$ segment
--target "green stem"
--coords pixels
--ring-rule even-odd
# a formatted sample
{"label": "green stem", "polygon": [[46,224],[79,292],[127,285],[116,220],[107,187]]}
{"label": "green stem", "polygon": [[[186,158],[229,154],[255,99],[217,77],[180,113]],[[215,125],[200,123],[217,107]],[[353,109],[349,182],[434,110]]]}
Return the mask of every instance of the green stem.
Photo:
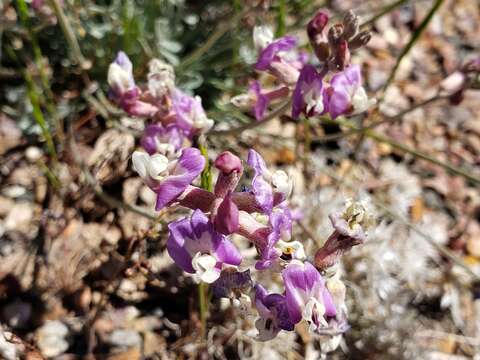
{"label": "green stem", "polygon": [[208,289],[207,284],[201,281],[198,286],[199,306],[200,310],[201,330],[201,337],[202,339],[206,338],[207,323],[208,311],[208,306],[207,295]]}
{"label": "green stem", "polygon": [[39,97],[39,93],[29,73],[25,71],[24,75],[27,86],[27,91],[29,99],[33,109],[33,115],[35,120],[40,127],[47,146],[47,150],[55,164],[57,161],[57,156],[54,143],[51,135],[50,130],[46,121],[40,107]]}

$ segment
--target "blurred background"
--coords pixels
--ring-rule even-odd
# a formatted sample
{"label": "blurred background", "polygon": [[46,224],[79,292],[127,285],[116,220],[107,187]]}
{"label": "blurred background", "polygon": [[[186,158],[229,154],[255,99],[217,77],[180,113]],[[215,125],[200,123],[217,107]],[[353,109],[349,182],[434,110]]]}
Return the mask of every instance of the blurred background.
{"label": "blurred background", "polygon": [[0,358],[117,359],[318,359],[325,341],[298,325],[296,332],[282,333],[266,344],[255,340],[254,316],[245,316],[224,301],[212,300],[206,339],[201,337],[196,285],[173,264],[166,252],[166,223],[179,215],[171,209],[158,214],[153,211],[155,198],[131,169],[130,156],[137,146],[144,122],[127,116],[108,99],[107,68],[121,49],[133,60],[136,82],[144,83],[150,59],[159,58],[175,67],[177,87],[201,96],[209,117],[215,120],[216,129],[239,128],[253,120],[230,104],[230,98],[244,92],[255,75],[256,55],[251,38],[254,25],[270,24],[278,37],[290,33],[298,35],[305,49],[310,51],[304,27],[319,8],[327,9],[335,20],[351,9],[361,16],[363,28],[372,30],[372,41],[353,56],[353,62],[362,65],[365,87],[378,102],[367,115],[353,120],[358,130],[336,125],[307,128],[283,114],[263,125],[232,133],[207,136],[212,156],[227,148],[243,157],[252,146],[271,164],[288,171],[296,179],[292,201],[305,215],[294,229],[294,235],[311,253],[331,232],[327,214],[340,210],[346,197],[363,197],[372,204],[379,222],[365,245],[356,248],[343,258],[343,275],[347,285],[350,328],[337,350],[327,355],[333,359],[480,359],[480,98],[478,72],[469,90],[449,94],[445,79],[480,54],[480,4],[474,0],[261,1],[228,1],[146,0],[142,1],[2,0],[0,8]]}

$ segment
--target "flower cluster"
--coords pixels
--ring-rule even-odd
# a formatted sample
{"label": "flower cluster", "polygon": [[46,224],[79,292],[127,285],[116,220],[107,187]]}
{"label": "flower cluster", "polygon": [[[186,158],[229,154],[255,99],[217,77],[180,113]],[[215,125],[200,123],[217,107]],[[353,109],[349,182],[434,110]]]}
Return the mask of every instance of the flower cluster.
{"label": "flower cluster", "polygon": [[[353,246],[363,243],[366,237],[365,229],[370,225],[371,219],[363,204],[348,201],[345,211],[331,216],[334,231],[323,246],[316,252],[313,262],[308,261],[302,242],[292,240],[292,226],[295,221],[288,199],[292,189],[292,182],[284,170],[270,171],[263,158],[253,149],[249,150],[247,163],[253,174],[249,190],[237,191],[244,169],[242,161],[228,150],[220,154],[214,162],[218,175],[213,192],[194,186],[193,181],[204,167],[205,161],[195,148],[185,148],[178,162],[174,165],[170,175],[156,175],[169,167],[160,154],[150,155],[137,152],[133,155],[134,167],[150,187],[158,193],[157,209],[173,204],[179,205],[193,210],[191,216],[171,222],[168,227],[169,233],[167,244],[168,253],[177,265],[196,280],[211,284],[215,295],[229,298],[235,303],[248,305],[254,303],[259,315],[256,325],[259,332],[258,339],[264,341],[274,338],[280,330],[292,331],[297,323],[304,320],[309,324],[309,329],[320,334],[339,335],[348,328],[346,321],[345,288],[334,265],[342,254]],[[258,254],[255,266],[250,268],[232,239],[233,234],[241,235],[251,242]],[[259,272],[280,274],[284,285],[284,293],[269,293],[266,289],[270,284],[255,283],[253,274]]]}
{"label": "flower cluster", "polygon": [[232,98],[232,102],[235,106],[250,108],[256,119],[261,120],[272,102],[279,99],[285,99],[291,97],[292,105],[292,118],[297,119],[302,115],[309,117],[321,115],[329,115],[333,119],[341,115],[347,115],[365,112],[374,103],[374,99],[369,99],[362,83],[361,69],[358,65],[350,64],[351,52],[367,44],[370,39],[370,33],[366,31],[360,32],[358,17],[351,11],[346,14],[342,23],[335,24],[327,30],[329,17],[324,11],[319,11],[307,25],[308,38],[316,56],[315,60],[309,58],[308,54],[298,49],[298,38],[288,35],[278,39],[273,39],[273,32],[266,26],[255,27],[253,35],[255,48],[258,52],[258,58],[254,69],[261,73],[266,73],[270,75],[268,82],[273,76],[275,87],[268,89],[262,89],[260,82],[256,81],[251,83],[248,94],[239,95]]}
{"label": "flower cluster", "polygon": [[[228,150],[219,154],[212,164],[218,173],[212,192],[196,185],[196,181],[204,169],[207,161],[200,151],[191,145],[199,134],[208,130],[213,123],[206,116],[199,99],[187,95],[175,87],[173,69],[157,59],[150,63],[147,88],[142,89],[135,84],[131,61],[121,51],[110,67],[108,77],[112,97],[129,115],[148,118],[152,121],[145,129],[141,144],[145,151],[135,151],[132,156],[133,168],[157,197],[155,207],[157,211],[170,206],[179,206],[192,210],[191,216],[171,222],[168,226],[167,250],[173,261],[196,281],[209,283],[215,296],[229,298],[235,304],[247,307],[254,303],[260,317],[256,322],[260,340],[272,340],[281,330],[292,331],[297,323],[305,321],[311,331],[322,334],[339,335],[347,329],[345,298],[346,289],[340,278],[337,264],[341,255],[352,247],[366,241],[366,228],[372,224],[364,204],[348,201],[344,212],[330,215],[334,231],[314,256],[307,257],[302,241],[292,240],[292,227],[298,218],[288,202],[293,186],[291,178],[282,170],[272,171],[258,152],[250,148],[246,161],[250,180],[243,178],[245,162]],[[354,48],[366,34],[358,33],[358,19],[349,13],[342,26],[334,25],[323,42],[328,17],[320,11],[308,25],[308,33],[318,58],[323,61],[323,69],[319,73],[314,66],[309,64],[307,54],[298,50],[296,37],[288,36],[275,40],[269,27],[255,28],[254,38],[259,54],[255,69],[274,75],[279,86],[265,92],[257,81],[251,85],[249,94],[235,99],[238,103],[251,105],[257,119],[262,118],[271,101],[293,95],[292,114],[297,118],[302,112],[307,116],[329,112],[332,117],[365,109],[366,95],[362,86],[359,67],[348,63],[348,50]],[[255,265],[250,267],[235,243],[237,235],[246,238],[256,251]],[[273,280],[266,284],[261,275],[276,275],[284,281],[280,292],[271,292]],[[327,81],[325,76],[331,69],[340,70]]]}

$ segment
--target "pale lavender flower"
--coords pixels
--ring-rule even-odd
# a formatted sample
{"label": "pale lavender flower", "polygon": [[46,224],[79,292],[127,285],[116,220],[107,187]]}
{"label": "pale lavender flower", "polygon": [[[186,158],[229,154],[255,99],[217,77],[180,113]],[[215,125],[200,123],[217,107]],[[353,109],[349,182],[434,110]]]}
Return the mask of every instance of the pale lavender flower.
{"label": "pale lavender flower", "polygon": [[199,176],[205,165],[205,159],[198,149],[192,148],[184,148],[178,159],[170,160],[162,154],[156,154],[151,156],[143,152],[135,151],[132,156],[133,167],[135,170],[150,188],[157,194],[156,209],[157,211],[177,200],[198,175]]}
{"label": "pale lavender flower", "polygon": [[160,153],[168,157],[176,153],[182,146],[184,142],[184,136],[181,130],[174,124],[170,124],[166,126],[159,124],[150,124],[145,129],[141,141],[142,147],[151,155],[156,153]]}
{"label": "pale lavender flower", "polygon": [[297,120],[301,113],[303,113],[307,116],[319,115],[323,113],[326,107],[326,99],[322,76],[317,72],[314,66],[308,64],[303,67],[294,90],[292,100],[292,117]]}
{"label": "pale lavender flower", "polygon": [[285,36],[270,43],[260,52],[258,60],[255,66],[255,69],[264,71],[269,69],[272,63],[279,60],[279,53],[283,52],[287,52],[294,48],[297,44],[297,39],[293,36]]}
{"label": "pale lavender flower", "polygon": [[328,111],[333,119],[343,114],[354,113],[360,113],[366,111],[375,101],[369,100],[365,90],[362,85],[362,80],[360,68],[358,65],[351,65],[343,71],[333,76],[330,82],[331,87],[327,90],[328,96]]}
{"label": "pale lavender flower", "polygon": [[141,91],[135,84],[133,76],[133,67],[131,62],[128,57],[124,52],[120,51],[112,64],[111,62],[108,72],[108,83],[111,89],[112,98],[129,114],[133,116],[147,117],[152,116],[158,111],[157,107],[149,103],[140,100]]}
{"label": "pale lavender flower", "polygon": [[256,322],[255,325],[259,331],[258,340],[267,341],[272,339],[282,330],[293,331],[295,323],[291,320],[286,302],[286,297],[280,294],[269,294],[264,287],[259,284],[255,285],[255,304],[260,317]]}
{"label": "pale lavender flower", "polygon": [[331,295],[325,285],[323,278],[315,267],[309,263],[291,262],[282,273],[282,277],[284,281],[286,302],[287,308],[291,319],[294,323],[298,323],[303,319],[309,323],[309,330],[315,331],[328,326],[328,318],[336,316],[337,312]]}
{"label": "pale lavender flower", "polygon": [[193,97],[186,94],[178,89],[172,89],[172,102],[173,110],[175,113],[177,125],[187,134],[191,137],[192,136],[203,132],[207,132],[213,125],[213,120],[208,118],[202,106],[200,96]]}
{"label": "pale lavender flower", "polygon": [[221,271],[224,264],[235,266],[240,265],[242,258],[240,253],[236,247],[224,236],[216,231],[206,215],[199,210],[195,210],[190,218],[186,218],[173,222],[169,224],[169,237],[167,243],[167,249],[169,254],[176,264],[184,270],[189,273],[195,274],[196,279],[208,283],[212,283],[220,277]]}
{"label": "pale lavender flower", "polygon": [[252,184],[252,191],[255,196],[257,202],[266,214],[270,214],[275,204],[278,204],[286,199],[290,194],[292,190],[292,181],[284,171],[278,170],[272,173],[268,169],[262,157],[254,150],[250,148],[248,155],[247,163],[255,172]]}

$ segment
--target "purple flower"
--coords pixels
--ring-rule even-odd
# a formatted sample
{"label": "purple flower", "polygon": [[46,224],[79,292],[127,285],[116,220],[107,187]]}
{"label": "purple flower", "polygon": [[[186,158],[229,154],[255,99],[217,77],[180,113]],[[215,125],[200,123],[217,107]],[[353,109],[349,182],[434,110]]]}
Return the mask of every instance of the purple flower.
{"label": "purple flower", "polygon": [[271,214],[274,204],[277,204],[285,200],[290,194],[292,190],[292,183],[288,176],[284,171],[278,170],[272,174],[267,168],[263,158],[254,150],[250,148],[248,155],[247,163],[255,172],[252,183],[252,190],[255,196],[257,202],[266,214]]}
{"label": "purple flower", "polygon": [[233,201],[230,192],[222,199],[217,199],[219,205],[212,217],[213,217],[213,222],[216,230],[225,235],[229,235],[239,230],[239,210],[237,206]]}
{"label": "purple flower", "polygon": [[293,331],[295,323],[291,319],[287,307],[285,296],[278,294],[268,294],[266,290],[261,285],[257,284],[255,287],[255,304],[260,317],[255,324],[259,332],[258,340],[267,341],[273,339],[278,333],[281,330]]}
{"label": "purple flower", "polygon": [[128,57],[124,52],[120,51],[112,64],[111,62],[108,72],[108,82],[111,89],[111,92],[116,102],[129,114],[135,116],[153,116],[158,110],[158,108],[146,102],[140,100],[140,89],[135,84],[133,76],[133,67],[131,62]]}
{"label": "purple flower", "polygon": [[151,124],[145,128],[141,142],[142,147],[151,155],[155,153],[160,153],[166,155],[167,157],[172,155],[182,147],[184,140],[183,134],[175,124],[170,124],[165,127],[160,124]]}
{"label": "purple flower", "polygon": [[214,230],[213,226],[205,214],[199,210],[195,210],[190,219],[186,218],[173,222],[169,224],[169,237],[167,243],[167,249],[169,254],[176,264],[184,270],[189,273],[195,274],[196,278],[204,282],[211,283],[219,278],[223,264],[238,266],[242,260],[240,253],[236,247],[224,236]]}
{"label": "purple flower", "polygon": [[268,70],[272,62],[279,59],[278,54],[281,52],[286,52],[292,49],[296,46],[297,42],[296,38],[292,36],[286,36],[272,42],[265,47],[261,52],[258,59],[254,69],[261,70]]}
{"label": "purple flower", "polygon": [[340,257],[354,246],[365,243],[367,236],[367,229],[374,224],[374,220],[369,211],[367,204],[363,202],[355,202],[348,198],[344,213],[336,213],[329,215],[330,220],[335,230],[329,237],[323,246],[315,253],[315,264],[318,268],[323,269],[330,267],[339,261]]}
{"label": "purple flower", "polygon": [[328,111],[333,119],[334,119],[340,115],[354,112],[358,113],[366,111],[371,104],[365,91],[362,85],[362,80],[360,68],[358,65],[351,65],[342,72],[333,76],[330,82],[331,87],[327,89],[328,97]]}
{"label": "purple flower", "polygon": [[199,133],[208,131],[213,125],[213,120],[207,118],[206,114],[202,106],[200,97],[191,97],[180,90],[175,88],[172,92],[172,101],[173,109],[176,115],[177,125],[191,136]]}
{"label": "purple flower", "polygon": [[257,121],[262,119],[268,107],[270,101],[268,97],[265,95],[261,93],[261,89],[260,85],[258,81],[253,81],[249,88],[249,92],[251,92],[253,96],[251,96],[255,99],[254,103],[253,112],[255,117]]}
{"label": "purple flower", "polygon": [[145,182],[157,195],[156,210],[158,211],[176,200],[202,171],[205,165],[205,159],[198,149],[192,148],[184,148],[178,160],[171,161],[163,155],[157,154],[150,156],[147,154],[136,150],[132,156],[133,166]]}
{"label": "purple flower", "polygon": [[292,228],[292,215],[290,210],[286,204],[283,203],[273,209],[269,217],[269,226],[271,230],[270,234],[268,235],[266,244],[263,248],[259,248],[260,260],[255,265],[256,270],[263,270],[272,266],[276,260],[278,260],[283,253],[282,248],[276,247],[277,243],[282,240],[282,245],[289,244],[285,241],[290,240]]}
{"label": "purple flower", "polygon": [[306,64],[302,69],[293,93],[292,102],[292,117],[297,120],[302,112],[308,116],[318,115],[323,113],[326,105],[326,97],[324,96],[323,79],[321,75],[316,70],[314,66]]}
{"label": "purple flower", "polygon": [[286,269],[282,271],[282,277],[284,281],[286,302],[288,312],[292,321],[296,324],[303,319],[309,323],[311,332],[328,326],[327,318],[336,316],[337,312],[332,298],[321,275],[313,265],[307,262],[303,263],[291,262]]}

